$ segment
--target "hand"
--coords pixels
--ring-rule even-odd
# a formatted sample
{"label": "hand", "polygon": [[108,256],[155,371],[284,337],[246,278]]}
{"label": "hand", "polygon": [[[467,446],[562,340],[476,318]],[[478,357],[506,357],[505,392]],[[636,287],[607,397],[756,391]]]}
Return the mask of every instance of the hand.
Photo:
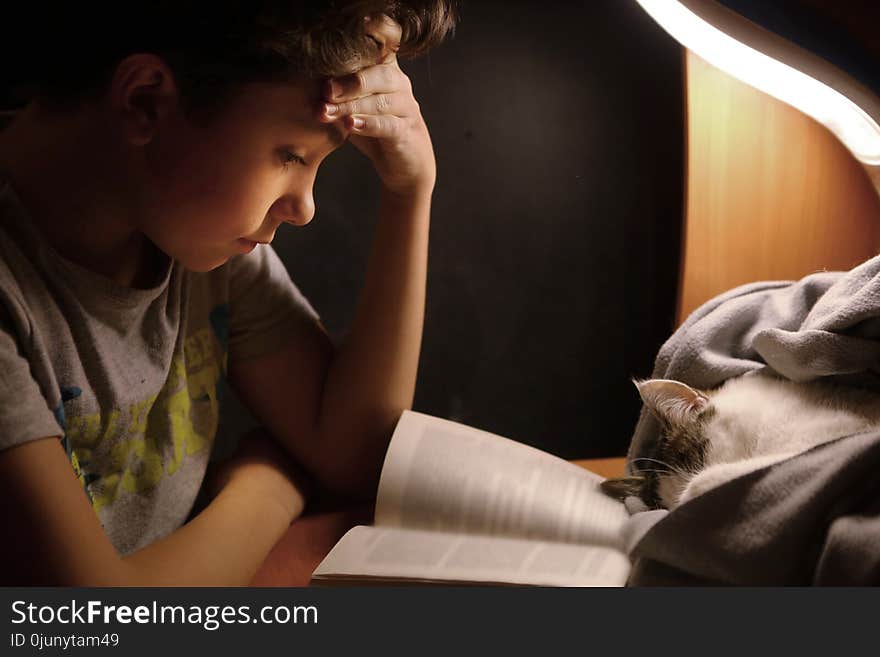
{"label": "hand", "polygon": [[303,511],[309,486],[305,475],[282,449],[262,428],[258,428],[242,437],[234,454],[228,459],[220,463],[212,465],[208,478],[208,490],[212,499],[230,484],[241,485],[258,492],[261,498],[279,503],[293,521]]}
{"label": "hand", "polygon": [[436,165],[429,133],[412,90],[411,82],[399,67],[396,54],[401,38],[401,28],[396,22],[386,16],[369,19],[366,24],[366,31],[380,48],[377,64],[363,68],[353,74],[327,81],[324,91],[325,102],[321,107],[320,120],[326,122],[343,121],[350,132],[350,141],[372,161],[385,188],[399,197],[412,198],[420,194],[431,194],[436,176]]}

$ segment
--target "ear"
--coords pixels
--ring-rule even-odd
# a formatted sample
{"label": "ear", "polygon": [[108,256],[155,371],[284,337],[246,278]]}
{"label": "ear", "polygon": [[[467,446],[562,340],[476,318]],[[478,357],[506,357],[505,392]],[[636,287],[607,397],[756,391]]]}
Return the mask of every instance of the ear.
{"label": "ear", "polygon": [[115,115],[121,118],[125,137],[132,145],[144,145],[152,139],[160,122],[179,108],[179,92],[171,69],[161,57],[147,53],[140,53],[127,56],[117,64],[108,89],[111,108]]}
{"label": "ear", "polygon": [[653,379],[644,381],[632,381],[636,386],[645,405],[649,408],[661,419],[672,425],[682,425],[694,421],[711,403],[705,394],[678,381],[661,379]]}
{"label": "ear", "polygon": [[646,480],[643,476],[630,476],[612,479],[607,479],[600,483],[600,489],[606,494],[619,500],[623,500],[629,496],[641,497]]}

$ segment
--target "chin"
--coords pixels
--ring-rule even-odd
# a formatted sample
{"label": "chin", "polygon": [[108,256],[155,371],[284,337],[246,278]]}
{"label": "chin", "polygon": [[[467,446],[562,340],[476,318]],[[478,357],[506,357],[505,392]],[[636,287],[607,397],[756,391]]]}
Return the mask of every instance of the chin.
{"label": "chin", "polygon": [[215,269],[221,266],[227,262],[231,256],[227,255],[218,256],[220,255],[208,256],[204,255],[200,256],[192,254],[188,254],[185,256],[179,256],[175,258],[183,267],[189,271],[197,273],[205,273]]}
{"label": "chin", "polygon": [[221,260],[215,260],[206,264],[200,263],[196,266],[191,266],[183,265],[192,272],[201,273],[205,273],[213,270],[225,264],[230,258],[226,257]]}

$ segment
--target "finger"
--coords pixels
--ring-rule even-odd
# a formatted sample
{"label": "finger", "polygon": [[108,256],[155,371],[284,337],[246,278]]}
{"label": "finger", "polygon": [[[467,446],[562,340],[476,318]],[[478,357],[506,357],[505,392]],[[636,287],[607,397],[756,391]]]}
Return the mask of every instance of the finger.
{"label": "finger", "polygon": [[411,95],[408,97],[400,93],[392,93],[390,94],[376,94],[362,98],[340,103],[323,103],[322,108],[322,114],[320,118],[324,121],[329,122],[352,115],[370,114],[375,115],[389,114],[403,117],[412,115],[417,106]]}
{"label": "finger", "polygon": [[409,79],[395,63],[370,66],[345,76],[328,80],[325,89],[325,99],[332,102],[342,102],[361,98],[372,94],[391,93],[401,90],[407,90],[411,88]]}
{"label": "finger", "polygon": [[402,36],[402,28],[398,23],[385,14],[365,18],[365,32],[369,36],[376,42],[379,49],[379,61],[383,63],[389,63],[396,60],[396,54],[399,49]]}
{"label": "finger", "polygon": [[364,115],[360,116],[352,116],[345,119],[347,127],[351,130],[352,134],[383,139],[394,138],[398,137],[403,134],[408,124],[407,120],[400,117],[388,115]]}

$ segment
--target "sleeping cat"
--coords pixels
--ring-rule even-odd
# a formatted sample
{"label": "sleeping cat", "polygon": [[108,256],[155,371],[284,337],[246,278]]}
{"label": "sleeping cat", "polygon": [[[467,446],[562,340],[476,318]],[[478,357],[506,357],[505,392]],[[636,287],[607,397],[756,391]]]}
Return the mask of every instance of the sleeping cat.
{"label": "sleeping cat", "polygon": [[661,422],[661,434],[653,457],[633,459],[633,476],[606,480],[601,486],[605,492],[620,499],[635,494],[650,506],[671,509],[714,487],[760,468],[783,460],[834,439],[880,427],[880,394],[818,382],[798,383],[756,373],[750,373],[727,381],[714,391],[698,391],[678,381],[658,379],[634,382],[644,403]]}

